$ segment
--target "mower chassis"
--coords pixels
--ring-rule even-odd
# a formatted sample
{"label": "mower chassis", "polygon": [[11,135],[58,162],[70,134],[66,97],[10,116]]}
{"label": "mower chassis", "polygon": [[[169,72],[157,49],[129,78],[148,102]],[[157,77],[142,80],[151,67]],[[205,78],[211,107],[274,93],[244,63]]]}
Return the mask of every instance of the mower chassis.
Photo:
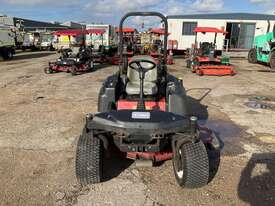
{"label": "mower chassis", "polygon": [[[190,134],[191,132],[196,130],[195,124],[191,124],[191,121],[185,117],[168,112],[148,110],[142,112],[135,110],[120,110],[96,114],[95,116],[91,115],[87,118],[86,129],[90,131],[93,130],[94,135],[99,134],[108,133],[113,135],[115,144],[123,152],[160,152],[167,145],[167,140],[171,140],[174,135],[183,131]],[[133,119],[133,115],[148,115],[149,119]],[[135,137],[140,138],[141,136],[146,137],[141,142],[137,143],[133,143],[131,140],[135,139]],[[107,145],[108,139],[101,139],[106,147]],[[194,131],[193,140],[195,140],[196,136]],[[182,135],[183,138],[187,135]]]}

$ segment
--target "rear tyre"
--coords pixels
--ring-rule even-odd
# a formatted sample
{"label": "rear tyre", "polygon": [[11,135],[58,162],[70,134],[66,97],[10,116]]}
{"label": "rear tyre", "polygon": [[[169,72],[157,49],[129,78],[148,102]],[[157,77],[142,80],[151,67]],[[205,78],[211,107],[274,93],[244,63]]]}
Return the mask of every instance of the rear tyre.
{"label": "rear tyre", "polygon": [[179,185],[183,187],[190,188],[198,188],[207,185],[209,178],[209,161],[207,151],[202,141],[194,143],[187,143],[182,145],[176,153],[173,158],[173,165],[175,177]]}
{"label": "rear tyre", "polygon": [[95,62],[91,61],[89,63],[89,69],[90,71],[94,71],[94,63]]}
{"label": "rear tyre", "polygon": [[4,59],[9,60],[11,60],[13,57],[13,53],[12,49],[8,48],[7,48],[3,50],[3,55]]}
{"label": "rear tyre", "polygon": [[273,51],[270,56],[270,65],[271,69],[275,69],[275,51]]}
{"label": "rear tyre", "polygon": [[75,167],[76,171],[76,176],[78,181],[81,185],[85,185],[98,183],[102,181],[102,176],[103,154],[103,147],[102,143],[100,139],[93,136],[92,132],[87,133],[85,128],[83,133],[80,137],[78,141],[76,155],[76,163]]}
{"label": "rear tyre", "polygon": [[7,52],[7,59],[9,60],[13,59],[13,52],[10,48]]}
{"label": "rear tyre", "polygon": [[257,62],[257,52],[255,48],[253,48],[249,51],[248,56],[248,62],[254,64],[258,63]]}

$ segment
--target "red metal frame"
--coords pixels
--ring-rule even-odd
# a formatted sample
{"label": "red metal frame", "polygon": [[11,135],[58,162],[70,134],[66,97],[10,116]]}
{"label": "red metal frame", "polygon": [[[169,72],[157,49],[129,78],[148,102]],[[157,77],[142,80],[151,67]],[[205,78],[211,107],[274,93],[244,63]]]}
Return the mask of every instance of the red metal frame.
{"label": "red metal frame", "polygon": [[[150,33],[152,33],[160,35],[164,35],[165,34],[165,30],[162,28],[152,28],[150,31]],[[168,33],[169,36],[171,33]]]}
{"label": "red metal frame", "polygon": [[195,66],[193,71],[197,74],[201,76],[201,75],[218,76],[223,76],[230,75],[232,76],[236,74],[236,72],[234,70],[233,66],[227,65],[202,65],[200,66]]}
{"label": "red metal frame", "polygon": [[227,32],[221,29],[220,29],[213,27],[196,27],[194,30],[195,33],[218,33],[227,34]]}
{"label": "red metal frame", "polygon": [[173,152],[169,151],[170,152],[127,152],[127,158],[135,160],[135,159],[139,159],[154,160],[152,161],[156,162],[164,161],[172,159],[173,155]]}
{"label": "red metal frame", "polygon": [[[136,32],[136,29],[128,27],[124,27],[122,30],[123,33],[132,33]],[[121,32],[119,30],[119,28],[116,28],[115,32],[117,33]]]}
{"label": "red metal frame", "polygon": [[[150,160],[156,161],[156,162],[168,160],[172,158],[174,156],[173,155],[172,151],[169,151],[165,152],[127,152],[127,158],[132,159],[141,159],[139,158]],[[145,106],[147,110],[158,110],[165,111],[166,109],[166,102],[165,98],[163,98],[158,101],[147,101],[145,102]],[[120,110],[127,109],[131,109],[133,110],[137,108],[138,101],[123,100],[119,100],[117,103],[117,109]]]}
{"label": "red metal frame", "polygon": [[[72,67],[73,66],[60,66],[54,63],[52,64],[50,64],[50,69],[56,72],[70,72]],[[76,72],[83,72],[88,71],[89,67],[90,66],[85,64],[81,64],[79,65],[75,65],[76,67]]]}
{"label": "red metal frame", "polygon": [[75,36],[85,34],[85,35],[88,34],[94,34],[101,35],[105,33],[105,30],[103,29],[95,29],[79,30],[73,29],[71,30],[62,30],[54,32],[52,33],[55,35],[59,36],[63,35],[68,36]]}
{"label": "red metal frame", "polygon": [[[145,102],[145,106],[147,110],[157,110],[166,111],[166,102],[165,98],[160,99],[162,100],[156,101],[147,101]],[[117,103],[117,109],[120,110],[127,109],[131,109],[133,110],[137,108],[138,101],[123,100],[119,100]]]}
{"label": "red metal frame", "polygon": [[208,58],[210,57],[204,56],[199,56],[195,58],[199,61],[197,62],[203,63],[212,62],[221,63],[221,58],[219,57],[212,59]]}

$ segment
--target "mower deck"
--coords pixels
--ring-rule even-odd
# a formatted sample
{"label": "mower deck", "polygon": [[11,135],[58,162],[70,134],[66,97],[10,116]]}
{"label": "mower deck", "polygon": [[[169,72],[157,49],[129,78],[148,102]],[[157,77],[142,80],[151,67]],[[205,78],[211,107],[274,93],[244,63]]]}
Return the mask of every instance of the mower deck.
{"label": "mower deck", "polygon": [[217,76],[223,76],[230,75],[232,76],[236,74],[236,72],[234,70],[233,66],[227,65],[202,65],[200,66],[196,66],[194,70],[195,73],[199,75]]}

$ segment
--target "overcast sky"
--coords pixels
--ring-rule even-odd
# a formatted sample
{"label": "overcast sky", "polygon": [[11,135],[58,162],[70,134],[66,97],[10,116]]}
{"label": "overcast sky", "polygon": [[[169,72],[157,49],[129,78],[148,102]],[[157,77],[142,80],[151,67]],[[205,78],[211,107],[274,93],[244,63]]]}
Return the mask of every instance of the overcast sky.
{"label": "overcast sky", "polygon": [[[236,12],[270,13],[271,14],[275,12],[275,0],[77,0],[0,0],[0,14],[5,14],[9,16],[15,16],[37,20],[50,21],[81,21],[103,23],[117,24],[120,17],[128,11],[159,11],[165,14],[179,14],[202,13]],[[132,21],[136,23],[141,23],[141,18],[137,18]]]}

